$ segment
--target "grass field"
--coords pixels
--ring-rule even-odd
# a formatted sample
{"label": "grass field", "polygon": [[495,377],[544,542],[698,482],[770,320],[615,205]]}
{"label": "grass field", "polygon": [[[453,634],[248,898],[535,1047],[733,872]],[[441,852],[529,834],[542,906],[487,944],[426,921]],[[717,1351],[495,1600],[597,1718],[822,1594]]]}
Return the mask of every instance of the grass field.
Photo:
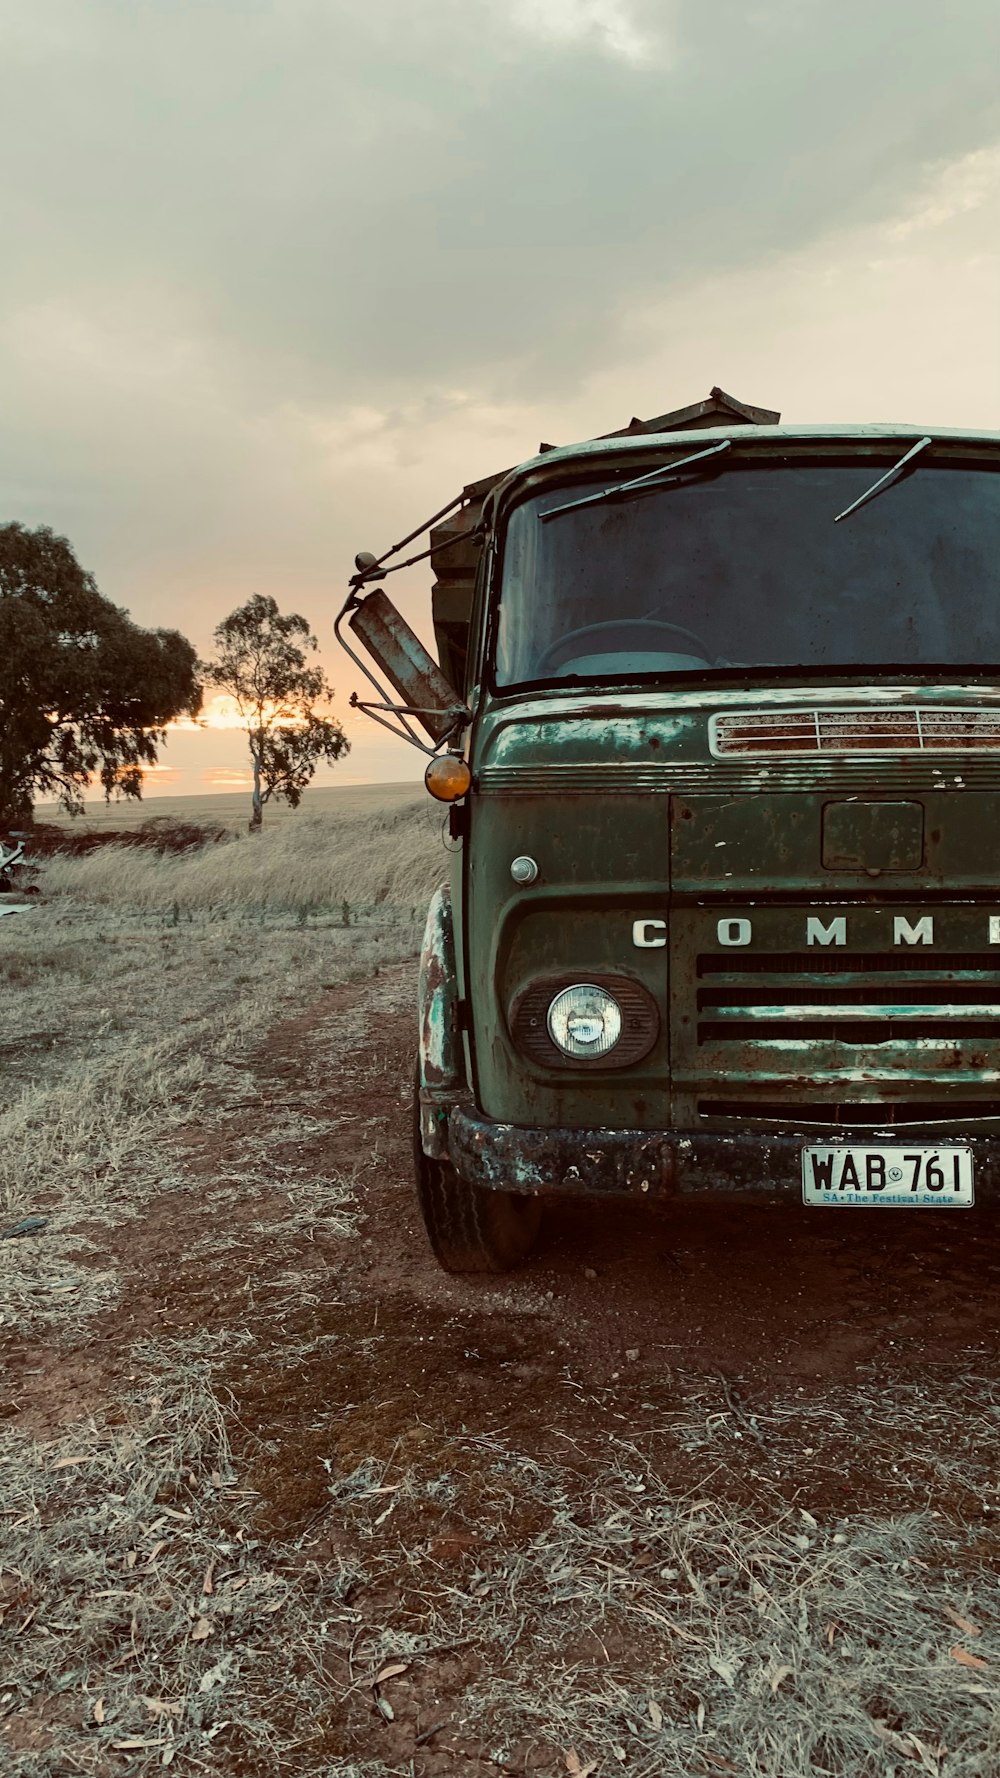
{"label": "grass field", "polygon": [[[4,990],[4,1102],[0,1114],[0,1227],[40,1213],[48,1220],[43,1237],[0,1242],[0,1336],[72,1347],[96,1316],[118,1305],[121,1277],[107,1253],[109,1232],[141,1223],[159,1194],[179,1187],[173,1133],[224,1121],[247,1096],[246,1057],[275,1023],[317,992],[376,977],[380,966],[415,954],[429,892],[446,870],[439,818],[413,790],[383,803],[345,793],[335,817],[316,813],[269,825],[264,833],[172,857],[111,845],[81,858],[54,857],[43,869],[44,902],[5,923],[0,938],[0,977]],[[211,1753],[213,1704],[197,1632],[186,1615],[190,1559],[200,1564],[195,1597],[219,1542],[247,1535],[248,1503],[234,1495],[225,1412],[215,1397],[201,1339],[161,1346],[147,1340],[128,1359],[133,1384],[101,1430],[86,1416],[55,1441],[9,1432],[0,1451],[0,1625],[15,1638],[0,1678],[0,1738],[26,1773],[80,1769],[118,1770],[185,1751],[189,1733]],[[308,1220],[346,1231],[357,1223],[348,1183],[274,1164],[283,1189],[281,1227],[295,1226],[297,1193]],[[160,1539],[147,1595],[140,1575],[128,1587],[132,1644],[155,1618],[158,1641],[175,1644],[176,1665],[163,1648],[115,1673],[106,1670],[124,1589],[156,1519],[175,1536]],[[242,1645],[271,1641],[274,1610],[290,1596],[266,1564],[244,1562],[232,1623]],[[254,1142],[252,1166],[228,1178],[220,1199],[242,1196],[300,1120],[273,1114]],[[191,1511],[169,1505],[181,1476],[206,1475],[216,1515],[195,1540],[183,1529]],[[248,1705],[258,1723],[252,1745],[271,1746],[267,1710],[282,1704],[288,1674],[270,1692],[262,1674]],[[171,818],[204,819],[204,798],[170,811]],[[163,1587],[180,1589],[173,1623],[164,1621]],[[61,1720],[68,1684],[74,1698],[72,1726]],[[165,1696],[162,1714],[144,1700]],[[66,1652],[49,1672],[57,1643]]]}
{"label": "grass field", "polygon": [[[108,907],[169,911],[215,910],[218,918],[266,912],[328,913],[381,907],[422,909],[447,870],[442,809],[422,791],[410,792],[379,806],[345,791],[343,805],[334,816],[308,809],[282,822],[270,823],[255,837],[237,827],[224,842],[164,857],[149,848],[105,845],[82,857],[55,856],[46,866],[45,889],[51,894]],[[208,799],[190,799],[189,809]]]}
{"label": "grass field", "polygon": [[[131,830],[152,819],[180,820],[222,825],[235,832],[245,832],[250,818],[250,790],[184,796],[156,795],[140,801],[124,798],[107,802],[96,796],[89,797],[84,817],[69,817],[54,804],[38,804],[37,820],[58,825],[72,831]],[[265,822],[267,830],[309,817],[336,819],[346,816],[380,815],[428,801],[421,787],[410,782],[371,785],[341,786],[314,786],[308,790],[299,811],[292,811],[284,801],[276,800],[266,805]]]}
{"label": "grass field", "polygon": [[[706,1270],[702,1297],[673,1324],[679,1353],[655,1357],[663,1278],[632,1260],[634,1334],[615,1322],[608,1357],[579,1331],[613,1276],[614,1235],[561,1237],[525,1276],[492,1284],[445,1280],[427,1258],[405,1175],[415,956],[428,891],[445,873],[440,813],[412,790],[343,802],[177,857],[114,847],[45,864],[39,905],[0,924],[4,1090],[0,1122],[0,1234],[33,1215],[45,1228],[0,1242],[0,1640],[0,1764],[32,1778],[184,1771],[338,1778],[487,1778],[488,1774],[826,1778],[988,1778],[1000,1770],[1000,1600],[996,1581],[997,1419],[988,1352],[945,1385],[890,1370],[878,1387],[863,1367],[807,1394],[781,1366],[758,1405],[687,1354],[707,1315],[739,1286],[740,1245],[675,1226],[672,1251]],[[961,1315],[962,1275],[948,1246],[930,1250],[948,1301],[924,1317]],[[853,1296],[890,1325],[862,1281]]]}

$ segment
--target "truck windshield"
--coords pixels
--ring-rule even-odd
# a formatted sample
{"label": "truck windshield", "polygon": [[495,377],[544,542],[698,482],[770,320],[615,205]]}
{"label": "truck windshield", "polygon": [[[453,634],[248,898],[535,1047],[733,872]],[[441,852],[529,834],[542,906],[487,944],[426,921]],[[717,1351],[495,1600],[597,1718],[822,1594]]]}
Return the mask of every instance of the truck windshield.
{"label": "truck windshield", "polygon": [[498,686],[560,680],[609,681],[753,670],[1000,668],[1000,474],[965,464],[935,464],[926,453],[886,495],[863,506],[844,525],[833,522],[899,456],[897,446],[886,457],[737,464],[627,501],[586,504],[550,524],[540,522],[543,512],[593,490],[595,483],[562,484],[522,503],[512,512],[504,542],[495,665]]}

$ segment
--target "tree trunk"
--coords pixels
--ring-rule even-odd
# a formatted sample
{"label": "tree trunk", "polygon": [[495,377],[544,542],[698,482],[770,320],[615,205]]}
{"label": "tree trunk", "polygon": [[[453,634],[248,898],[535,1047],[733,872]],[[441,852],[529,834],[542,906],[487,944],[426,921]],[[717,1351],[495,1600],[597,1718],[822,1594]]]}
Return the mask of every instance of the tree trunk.
{"label": "tree trunk", "polygon": [[8,773],[0,762],[0,832],[32,826],[34,818],[31,788],[23,779],[12,772]]}
{"label": "tree trunk", "polygon": [[261,789],[261,759],[259,750],[252,746],[251,751],[253,770],[252,815],[249,825],[249,833],[259,832],[262,828],[263,808]]}

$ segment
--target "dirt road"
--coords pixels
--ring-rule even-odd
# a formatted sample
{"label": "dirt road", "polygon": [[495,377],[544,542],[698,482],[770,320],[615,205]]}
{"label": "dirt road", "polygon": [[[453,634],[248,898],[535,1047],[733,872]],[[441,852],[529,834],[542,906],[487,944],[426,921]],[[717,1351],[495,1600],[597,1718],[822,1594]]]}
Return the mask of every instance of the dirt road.
{"label": "dirt road", "polygon": [[[726,1716],[741,1662],[712,1631],[721,1525],[779,1525],[792,1562],[836,1561],[860,1522],[940,1524],[942,1549],[920,1557],[919,1536],[894,1557],[893,1578],[914,1600],[940,1586],[927,1632],[946,1679],[960,1621],[976,1606],[973,1677],[983,1694],[992,1682],[1000,1602],[983,1595],[1000,1553],[995,1386],[1000,1332],[1000,1239],[992,1214],[836,1216],[785,1205],[553,1206],[537,1256],[514,1278],[468,1282],[442,1275],[425,1246],[408,1180],[412,965],[383,971],[374,983],[326,993],[250,1055],[256,1088],[218,1124],[169,1138],[176,1186],[159,1194],[143,1221],[80,1229],[113,1250],[124,1285],[118,1302],[71,1344],[7,1348],[6,1411],[45,1441],[88,1414],[98,1420],[126,1388],[142,1343],[196,1342],[211,1355],[217,1394],[231,1405],[230,1440],[256,1534],[283,1575],[314,1584],[326,1708],[311,1723],[277,1723],[270,1755],[219,1739],[210,1751],[215,1770],[345,1770],[439,1774],[781,1770],[745,1762],[752,1737]],[[943,1717],[908,1723],[873,1682],[856,1707],[915,1759],[905,1735],[929,1736],[928,1772],[993,1771],[991,1712],[969,1694],[968,1764],[945,1761]],[[315,1175],[348,1180],[358,1225],[289,1208],[288,1183]],[[237,1160],[275,1122],[288,1136],[268,1148],[274,1179],[240,1187]],[[802,1651],[769,1668],[768,1707],[802,1679],[801,1718],[811,1710]],[[816,1661],[836,1655],[841,1601],[796,1634],[817,1641]],[[680,1512],[717,1554],[714,1580],[676,1536]],[[543,1552],[514,1586],[511,1552]],[[654,1750],[665,1721],[675,1729],[669,1757]],[[84,1770],[146,1769],[125,1760]]]}

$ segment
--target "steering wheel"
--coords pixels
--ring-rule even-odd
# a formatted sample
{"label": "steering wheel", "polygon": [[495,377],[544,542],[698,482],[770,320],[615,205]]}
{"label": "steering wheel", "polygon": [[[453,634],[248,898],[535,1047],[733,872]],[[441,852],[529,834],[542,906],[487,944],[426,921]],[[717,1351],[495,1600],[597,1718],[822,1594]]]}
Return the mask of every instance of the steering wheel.
{"label": "steering wheel", "polygon": [[626,629],[646,629],[656,632],[667,632],[695,645],[695,651],[700,658],[711,664],[712,656],[703,638],[685,627],[663,620],[648,618],[623,618],[619,620],[604,621],[583,626],[559,637],[546,648],[535,664],[536,676],[545,677],[544,672],[570,643],[574,646],[583,639],[607,636],[609,632],[619,634]]}

